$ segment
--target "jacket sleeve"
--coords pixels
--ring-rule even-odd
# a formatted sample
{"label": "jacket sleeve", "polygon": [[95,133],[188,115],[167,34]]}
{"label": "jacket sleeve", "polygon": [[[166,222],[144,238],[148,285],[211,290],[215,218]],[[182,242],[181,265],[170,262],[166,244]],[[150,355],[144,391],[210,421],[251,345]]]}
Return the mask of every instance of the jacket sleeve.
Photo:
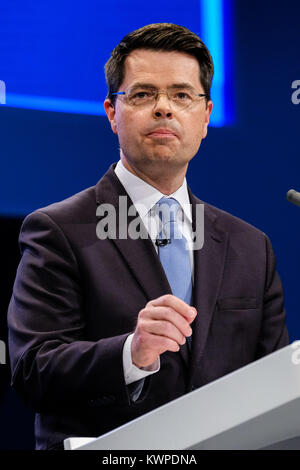
{"label": "jacket sleeve", "polygon": [[79,405],[93,402],[100,399],[126,405],[130,402],[123,371],[122,356],[123,347],[127,334],[92,342],[85,340],[85,331],[84,298],[80,273],[76,258],[68,241],[60,227],[45,213],[40,210],[28,215],[22,225],[19,240],[22,257],[17,272],[12,295],[8,310],[9,348],[12,376],[12,384],[26,402],[39,412],[60,406],[64,407],[75,402]]}
{"label": "jacket sleeve", "polygon": [[266,235],[266,270],[264,294],[263,307],[263,314],[257,351],[257,359],[275,351],[289,344],[289,337],[286,325],[285,323],[286,315],[284,307],[284,296],[281,281],[276,269],[276,260],[271,243],[268,237]]}

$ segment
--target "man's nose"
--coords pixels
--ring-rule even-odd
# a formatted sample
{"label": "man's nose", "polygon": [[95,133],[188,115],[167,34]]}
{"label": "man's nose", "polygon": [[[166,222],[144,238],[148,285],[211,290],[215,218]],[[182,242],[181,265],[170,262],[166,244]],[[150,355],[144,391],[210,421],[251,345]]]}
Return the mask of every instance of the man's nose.
{"label": "man's nose", "polygon": [[167,118],[171,118],[173,117],[173,113],[170,100],[167,94],[165,93],[159,93],[156,98],[155,104],[153,108],[153,113],[155,118],[162,118],[160,117]]}

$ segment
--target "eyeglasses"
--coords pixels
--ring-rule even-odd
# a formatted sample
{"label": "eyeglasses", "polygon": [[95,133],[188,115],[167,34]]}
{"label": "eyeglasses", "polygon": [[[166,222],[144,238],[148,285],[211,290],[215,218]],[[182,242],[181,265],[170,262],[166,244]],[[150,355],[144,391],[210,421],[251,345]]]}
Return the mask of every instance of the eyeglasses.
{"label": "eyeglasses", "polygon": [[143,106],[152,105],[156,102],[160,94],[165,94],[169,100],[176,109],[185,109],[191,106],[195,103],[201,98],[206,97],[206,94],[195,94],[192,90],[188,89],[179,89],[163,90],[151,89],[135,88],[131,90],[112,93],[112,95],[117,95],[120,97],[122,96],[125,101],[130,105],[135,107],[139,107]]}

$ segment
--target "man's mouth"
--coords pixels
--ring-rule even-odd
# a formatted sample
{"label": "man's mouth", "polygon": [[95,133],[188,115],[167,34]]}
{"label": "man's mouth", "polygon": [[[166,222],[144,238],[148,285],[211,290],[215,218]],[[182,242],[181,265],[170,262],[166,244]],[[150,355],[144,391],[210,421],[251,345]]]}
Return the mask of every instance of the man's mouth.
{"label": "man's mouth", "polygon": [[173,138],[178,136],[172,130],[164,128],[159,128],[155,129],[146,135],[146,136],[157,138]]}

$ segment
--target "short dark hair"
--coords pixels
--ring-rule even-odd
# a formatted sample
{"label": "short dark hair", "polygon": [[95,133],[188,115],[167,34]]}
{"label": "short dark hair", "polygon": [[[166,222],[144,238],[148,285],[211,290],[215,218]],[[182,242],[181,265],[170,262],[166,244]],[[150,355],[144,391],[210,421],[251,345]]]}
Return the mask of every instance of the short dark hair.
{"label": "short dark hair", "polygon": [[124,63],[127,56],[134,50],[139,49],[143,49],[163,51],[176,51],[189,54],[197,59],[200,69],[200,82],[203,86],[206,97],[206,101],[210,100],[210,92],[214,69],[212,58],[207,47],[197,35],[185,27],[169,23],[157,23],[144,26],[126,35],[114,49],[111,54],[111,56],[105,65],[105,74],[108,91],[107,97],[114,105],[116,96],[111,95],[118,91],[120,86],[123,81],[125,72],[125,67]]}

